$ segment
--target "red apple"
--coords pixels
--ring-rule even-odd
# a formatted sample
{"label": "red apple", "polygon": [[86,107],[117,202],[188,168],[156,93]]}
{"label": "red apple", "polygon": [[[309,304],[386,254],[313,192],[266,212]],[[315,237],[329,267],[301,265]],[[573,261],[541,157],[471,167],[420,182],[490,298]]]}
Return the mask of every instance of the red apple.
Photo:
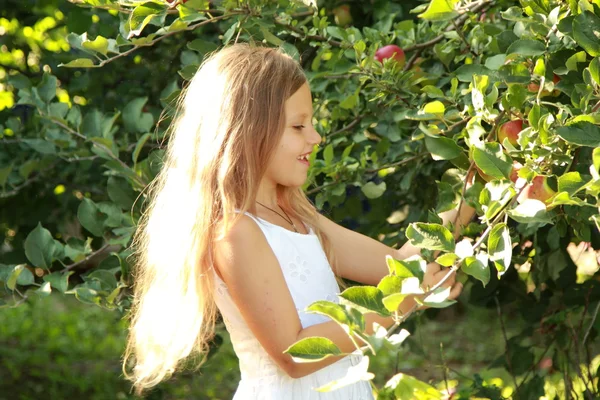
{"label": "red apple", "polygon": [[350,6],[346,4],[337,7],[332,10],[333,11],[335,23],[339,26],[345,26],[349,25],[352,21],[352,17],[350,11]]}
{"label": "red apple", "polygon": [[[535,82],[530,82],[527,87],[529,92],[536,93],[538,92],[539,88],[539,84]],[[556,96],[561,92],[555,89],[552,93],[546,90],[542,90],[541,97],[548,96],[553,95],[551,96]],[[555,74],[553,74],[553,82],[555,86],[560,80],[559,76]]]}
{"label": "red apple", "polygon": [[518,178],[518,171],[524,166],[517,161],[513,161],[513,165],[510,176],[510,180],[515,184]]}
{"label": "red apple", "polygon": [[539,175],[533,178],[532,182],[525,187],[519,196],[517,200],[520,203],[527,199],[533,199],[541,201],[545,203],[545,204],[549,204],[548,200],[557,193],[548,186],[547,176]]}
{"label": "red apple", "polygon": [[502,144],[505,138],[508,138],[509,143],[516,147],[518,143],[517,141],[519,133],[523,130],[523,120],[519,119],[513,120],[507,122],[500,126],[498,133],[498,141]]}
{"label": "red apple", "polygon": [[400,64],[400,67],[404,66],[405,62],[405,53],[400,47],[396,45],[391,44],[382,47],[377,50],[375,54],[375,59],[383,64],[383,60],[392,57],[396,62]]}
{"label": "red apple", "polygon": [[495,178],[491,176],[486,174],[475,164],[475,168],[480,176],[481,176],[481,178],[487,182],[489,182]]}

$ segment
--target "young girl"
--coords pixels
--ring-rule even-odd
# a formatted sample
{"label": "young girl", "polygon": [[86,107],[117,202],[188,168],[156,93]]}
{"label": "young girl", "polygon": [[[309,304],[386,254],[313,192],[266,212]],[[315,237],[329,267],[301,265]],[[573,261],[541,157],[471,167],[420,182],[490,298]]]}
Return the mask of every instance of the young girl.
{"label": "young girl", "polygon": [[[204,355],[214,332],[217,313],[221,313],[240,363],[241,379],[234,399],[373,399],[370,384],[364,381],[325,394],[313,390],[343,376],[349,368],[359,362],[362,356],[331,357],[315,363],[296,363],[283,351],[300,339],[313,336],[329,337],[345,354],[355,350],[351,340],[337,323],[323,316],[304,312],[305,307],[318,300],[338,301],[340,289],[337,279],[344,278],[375,286],[387,273],[386,254],[402,260],[420,251],[408,244],[398,250],[340,226],[318,213],[301,189],[307,178],[309,155],[322,140],[312,125],[313,113],[311,93],[305,76],[298,62],[278,50],[236,43],[208,56],[182,95],[161,170],[150,189],[148,208],[140,221],[135,237],[134,300],[131,310],[131,327],[123,364],[126,377],[132,380],[138,394],[172,375],[181,361],[191,354]],[[429,264],[423,285],[432,286],[446,274],[437,264]],[[372,333],[373,322],[389,328],[394,321],[369,312],[366,316],[368,332]],[[451,287],[451,298],[457,298],[463,287],[452,278],[445,285]],[[474,214],[472,209],[465,207],[458,222],[465,223]],[[416,303],[411,297],[402,303],[399,310],[406,313]],[[442,215],[445,221],[455,218],[453,211]],[[125,367],[133,365],[133,372],[128,374]]]}

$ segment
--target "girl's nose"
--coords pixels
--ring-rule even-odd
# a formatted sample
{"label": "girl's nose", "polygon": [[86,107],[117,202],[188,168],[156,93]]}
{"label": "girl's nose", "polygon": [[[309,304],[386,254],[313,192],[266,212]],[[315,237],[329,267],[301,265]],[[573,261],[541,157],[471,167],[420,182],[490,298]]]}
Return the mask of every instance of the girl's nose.
{"label": "girl's nose", "polygon": [[320,144],[322,140],[322,139],[319,133],[313,127],[312,132],[312,134],[310,138],[310,142],[313,144]]}

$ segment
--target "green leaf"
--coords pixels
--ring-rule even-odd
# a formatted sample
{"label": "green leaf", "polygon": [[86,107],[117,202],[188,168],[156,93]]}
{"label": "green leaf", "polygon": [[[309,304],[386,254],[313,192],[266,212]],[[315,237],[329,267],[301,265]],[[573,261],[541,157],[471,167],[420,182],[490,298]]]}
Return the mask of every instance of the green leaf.
{"label": "green leaf", "polygon": [[453,252],[455,247],[455,242],[453,237],[449,230],[443,226],[438,224],[418,223],[411,223],[407,229],[406,234],[407,237],[414,246],[431,250],[440,250],[448,252]]}
{"label": "green leaf", "polygon": [[464,152],[461,147],[457,145],[455,141],[451,139],[443,137],[434,138],[429,136],[425,136],[425,144],[427,149],[431,154],[432,158],[437,161],[440,160],[448,160],[453,159],[459,156]]}
{"label": "green leaf", "polygon": [[426,10],[417,17],[430,21],[444,21],[454,19],[459,13],[455,10],[455,6],[458,0],[431,0],[431,1]]}
{"label": "green leaf", "polygon": [[393,390],[393,395],[396,400],[442,400],[442,395],[438,390],[426,383],[421,381],[414,377],[403,373],[400,373],[393,376],[384,386]]}
{"label": "green leaf", "polygon": [[102,36],[98,35],[93,41],[83,41],[82,46],[86,49],[88,49],[102,54],[106,56],[108,51],[109,44],[107,39]]}
{"label": "green leaf", "polygon": [[566,63],[565,64],[567,68],[568,71],[577,71],[578,69],[577,63],[581,63],[586,62],[587,56],[586,52],[582,51],[576,53],[567,59]]}
{"label": "green leaf", "polygon": [[493,142],[484,143],[483,149],[478,147],[473,147],[473,159],[478,167],[486,174],[498,179],[508,179],[512,170],[512,161],[503,151],[499,143]]}
{"label": "green leaf", "polygon": [[54,98],[56,94],[57,82],[57,78],[54,76],[47,73],[44,73],[41,83],[37,87],[40,98],[45,102],[48,103]]}
{"label": "green leaf", "polygon": [[573,39],[591,55],[595,57],[600,56],[600,18],[590,11],[584,11],[573,19]]}
{"label": "green leaf", "polygon": [[355,93],[347,97],[343,100],[340,102],[339,106],[344,109],[351,109],[355,108],[358,104],[359,100],[359,96],[357,91]]}
{"label": "green leaf", "polygon": [[425,260],[418,255],[412,256],[403,260],[399,260],[395,259],[389,255],[387,255],[386,260],[390,274],[394,274],[400,278],[417,277],[420,283],[423,279],[427,264]]}
{"label": "green leaf", "polygon": [[128,131],[133,132],[144,133],[150,131],[154,123],[154,119],[151,113],[143,112],[143,109],[148,99],[147,97],[139,97],[127,103],[123,109],[123,113],[122,114],[125,127]]}
{"label": "green leaf", "polygon": [[64,119],[69,110],[69,105],[66,103],[58,102],[54,102],[50,104],[49,109],[50,115],[56,118],[60,119]]}
{"label": "green leaf", "polygon": [[382,301],[383,297],[383,293],[376,287],[370,286],[355,286],[345,290],[339,295],[344,299],[358,306],[370,311],[373,311],[383,316],[388,316],[390,315],[387,309],[383,305]]}
{"label": "green leaf", "polygon": [[56,146],[50,141],[42,139],[34,138],[26,139],[21,139],[21,141],[29,146],[34,150],[42,154],[56,154]]}
{"label": "green leaf", "polygon": [[274,45],[276,46],[280,46],[284,41],[276,36],[268,30],[265,26],[260,26],[260,30],[263,35],[264,39],[266,39],[269,43]]}
{"label": "green leaf", "polygon": [[328,144],[325,148],[323,152],[323,159],[324,161],[326,166],[328,166],[332,164],[334,156],[334,151],[333,146],[332,144]]}
{"label": "green leaf", "polygon": [[52,290],[51,289],[51,285],[47,282],[45,282],[36,290],[35,291],[36,294],[42,297],[45,297],[51,294]]}
{"label": "green leaf", "polygon": [[367,182],[366,184],[361,187],[361,190],[367,198],[371,199],[375,199],[381,197],[386,190],[386,183],[384,182],[378,183],[380,184],[376,184],[373,182]]}
{"label": "green leaf", "polygon": [[322,337],[310,337],[302,339],[294,344],[284,351],[284,353],[290,354],[296,362],[304,362],[319,361],[328,357],[342,354],[340,350],[330,339]]}
{"label": "green leaf", "polygon": [[414,298],[419,304],[424,305],[431,308],[445,308],[451,305],[456,303],[456,300],[448,300],[451,290],[450,286],[445,288],[440,287],[426,297],[422,300],[418,297]]}
{"label": "green leaf", "polygon": [[125,180],[112,176],[108,180],[107,187],[108,195],[111,200],[122,208],[122,209],[129,210],[133,204],[135,200],[135,193],[132,188]]}
{"label": "green leaf", "polygon": [[454,73],[459,80],[459,81],[464,82],[470,83],[474,75],[478,75],[482,76],[484,75],[488,76],[491,83],[500,79],[497,72],[489,69],[482,65],[476,64],[465,64],[467,65],[462,65],[455,70]]}
{"label": "green leaf", "polygon": [[59,291],[64,294],[68,289],[68,280],[71,275],[74,274],[74,271],[69,271],[64,273],[60,272],[54,272],[48,275],[44,275],[43,278],[44,281],[49,283],[55,289]]}
{"label": "green leaf", "polygon": [[546,205],[541,201],[533,199],[526,199],[519,205],[508,212],[509,216],[515,221],[523,223],[551,223],[552,221],[546,210]]}
{"label": "green leaf", "polygon": [[81,285],[73,289],[76,298],[83,303],[90,304],[100,305],[101,299],[97,291],[95,289],[85,286]]}
{"label": "green leaf", "polygon": [[559,177],[558,178],[558,192],[567,192],[571,197],[580,189],[585,185],[585,183],[578,172],[569,172]]}
{"label": "green leaf", "polygon": [[46,269],[49,269],[60,249],[61,244],[55,240],[47,229],[43,228],[39,221],[37,225],[28,235],[24,244],[25,254],[27,258],[34,266]]}
{"label": "green leaf", "polygon": [[126,39],[130,39],[135,36],[139,36],[139,35],[147,24],[155,17],[165,16],[167,10],[165,6],[152,1],[148,1],[140,5],[138,5],[130,15],[128,22],[128,26],[129,32]]}
{"label": "green leaf", "polygon": [[600,86],[600,57],[595,57],[590,63],[589,68],[590,74],[595,83]]}
{"label": "green leaf", "polygon": [[509,84],[505,96],[506,96],[506,100],[510,106],[517,108],[521,107],[527,97],[527,89],[524,88],[523,85],[517,84]]}
{"label": "green leaf", "polygon": [[481,281],[484,287],[489,283],[490,277],[490,271],[486,262],[485,265],[481,260],[474,256],[464,258],[461,268],[465,273]]}
{"label": "green leaf", "polygon": [[600,147],[600,127],[597,126],[589,122],[584,121],[580,121],[567,126],[557,128],[558,135],[564,140],[568,142],[583,146],[594,147]]}
{"label": "green leaf", "polygon": [[538,56],[544,54],[546,50],[545,46],[543,42],[534,40],[526,39],[519,39],[511,44],[507,50],[506,54],[513,54],[515,53],[522,56]]}
{"label": "green leaf", "polygon": [[25,264],[21,264],[16,266],[15,266],[11,273],[9,278],[6,283],[6,285],[10,290],[14,290],[17,284],[21,285],[26,286],[30,285],[34,283],[34,278],[32,273],[25,266]]}
{"label": "green leaf", "polygon": [[382,292],[384,296],[388,296],[395,293],[400,293],[402,287],[402,283],[403,279],[395,275],[387,275],[381,280],[377,286],[378,289]]}
{"label": "green leaf", "polygon": [[408,294],[397,293],[393,293],[383,298],[382,301],[386,309],[391,313],[398,311],[397,310],[400,305],[408,295]]}
{"label": "green leaf", "polygon": [[94,67],[94,63],[93,60],[86,58],[80,58],[68,62],[67,64],[62,63],[58,65],[59,67],[74,68],[89,68]]}
{"label": "green leaf", "polygon": [[132,154],[132,160],[134,164],[134,168],[137,163],[138,158],[140,153],[148,139],[151,137],[151,133],[145,133],[138,141]]}
{"label": "green leaf", "polygon": [[435,100],[437,101],[430,102],[424,105],[423,109],[424,113],[428,113],[440,116],[444,116],[443,115],[445,111],[445,107],[444,105],[441,101]]}
{"label": "green leaf", "polygon": [[484,215],[487,221],[492,220],[516,194],[516,192],[511,183],[507,181],[492,181],[487,183],[482,191],[480,192],[479,201],[485,214]]}
{"label": "green leaf", "polygon": [[115,275],[111,271],[101,269],[97,269],[84,276],[84,280],[87,282],[91,282],[94,281],[98,282],[103,290],[110,291],[114,290],[117,286],[117,281]]}
{"label": "green leaf", "polygon": [[349,323],[348,317],[343,307],[338,304],[328,301],[321,300],[313,303],[306,308],[306,312],[314,313],[327,316],[342,325],[348,325]]}
{"label": "green leaf", "polygon": [[204,39],[196,39],[187,43],[187,48],[196,51],[202,55],[204,55],[218,49],[218,45],[212,42],[208,41]]}
{"label": "green leaf", "polygon": [[3,168],[0,168],[0,186],[5,187],[7,181],[9,176],[11,173],[13,168],[13,164],[11,164]]}
{"label": "green leaf", "polygon": [[103,233],[103,224],[106,219],[105,215],[101,213],[97,205],[91,200],[85,197],[78,207],[78,211],[77,215],[80,222],[82,226],[96,236],[101,237]]}
{"label": "green leaf", "polygon": [[504,274],[511,262],[512,254],[512,245],[509,230],[506,224],[500,223],[493,227],[488,238],[488,252],[490,256],[490,260],[494,262],[498,272],[498,277]]}
{"label": "green leaf", "polygon": [[448,267],[453,265],[454,263],[458,258],[458,256],[454,253],[446,253],[436,258],[435,262],[443,266]]}
{"label": "green leaf", "polygon": [[593,166],[596,170],[596,172],[600,173],[600,147],[598,147],[594,149],[592,154]]}

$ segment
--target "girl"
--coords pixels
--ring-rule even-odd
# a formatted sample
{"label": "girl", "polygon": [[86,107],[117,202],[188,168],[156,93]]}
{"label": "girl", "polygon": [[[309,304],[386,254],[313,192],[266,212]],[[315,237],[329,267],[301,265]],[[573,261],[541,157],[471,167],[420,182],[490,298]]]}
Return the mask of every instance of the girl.
{"label": "girl", "polygon": [[[181,97],[162,167],[149,192],[150,203],[139,224],[135,235],[134,300],[131,309],[131,326],[123,363],[125,376],[132,381],[138,394],[172,375],[181,361],[192,353],[204,355],[214,332],[217,312],[221,313],[240,363],[241,379],[234,399],[373,399],[370,384],[362,382],[327,393],[318,393],[315,389],[345,375],[349,367],[357,364],[362,356],[331,357],[315,363],[295,363],[284,351],[297,340],[313,336],[328,337],[346,354],[355,350],[352,341],[338,324],[323,316],[305,313],[304,309],[316,300],[337,301],[340,288],[336,279],[345,278],[375,286],[387,273],[386,254],[402,260],[420,251],[408,244],[397,250],[340,226],[318,213],[301,189],[307,177],[309,155],[322,140],[312,125],[312,99],[306,76],[297,62],[278,50],[236,43],[208,56]],[[423,285],[432,286],[446,274],[437,264],[429,264]],[[394,320],[371,313],[365,316],[369,334],[374,322],[389,328]],[[457,298],[463,287],[450,278],[451,298]],[[412,297],[401,304],[399,312],[408,312],[416,303]],[[466,206],[458,221],[465,224],[474,212]],[[443,215],[445,222],[455,217],[454,211]],[[125,369],[131,359],[134,367],[130,375]]]}

